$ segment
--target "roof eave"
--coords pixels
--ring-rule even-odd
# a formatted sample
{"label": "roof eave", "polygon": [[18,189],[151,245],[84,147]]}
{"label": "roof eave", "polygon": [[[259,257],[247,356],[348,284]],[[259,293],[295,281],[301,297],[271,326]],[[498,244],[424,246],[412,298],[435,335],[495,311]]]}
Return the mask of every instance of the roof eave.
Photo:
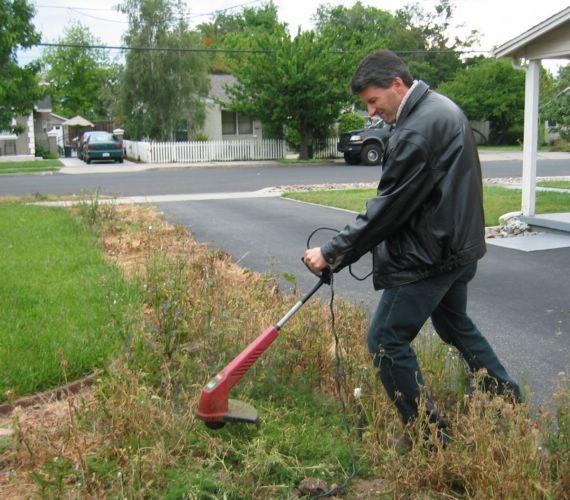
{"label": "roof eave", "polygon": [[523,33],[503,44],[494,50],[493,54],[495,58],[508,57],[523,57],[524,50],[525,46],[537,40],[538,38],[570,21],[570,6],[566,8]]}

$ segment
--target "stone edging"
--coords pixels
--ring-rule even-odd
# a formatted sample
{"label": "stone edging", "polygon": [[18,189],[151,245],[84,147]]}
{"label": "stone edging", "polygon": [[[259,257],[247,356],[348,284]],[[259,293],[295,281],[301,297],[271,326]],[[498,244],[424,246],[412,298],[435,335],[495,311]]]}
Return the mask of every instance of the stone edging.
{"label": "stone edging", "polygon": [[3,417],[9,416],[16,407],[27,407],[52,401],[63,399],[69,395],[78,393],[82,389],[90,386],[94,383],[95,379],[101,375],[102,371],[97,371],[88,376],[59,387],[54,389],[49,390],[30,396],[20,398],[11,403],[0,404],[0,416]]}

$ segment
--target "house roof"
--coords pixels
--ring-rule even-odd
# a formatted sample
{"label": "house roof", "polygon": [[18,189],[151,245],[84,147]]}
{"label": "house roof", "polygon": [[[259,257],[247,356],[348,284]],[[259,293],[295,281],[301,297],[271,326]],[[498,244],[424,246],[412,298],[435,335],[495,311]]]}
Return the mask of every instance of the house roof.
{"label": "house roof", "polygon": [[494,50],[494,56],[498,58],[505,57],[532,59],[570,58],[570,6],[566,8],[505,43]]}
{"label": "house roof", "polygon": [[78,115],[74,117],[69,119],[62,123],[64,124],[62,125],[75,126],[94,127],[94,124],[82,117]]}
{"label": "house roof", "polygon": [[237,80],[233,75],[227,74],[210,74],[210,88],[209,97],[214,98],[226,103],[230,101],[230,98],[226,90],[226,87],[231,86],[235,84]]}
{"label": "house roof", "polygon": [[55,118],[61,120],[62,122],[67,121],[67,118],[66,118],[55,113],[51,112],[50,115]]}

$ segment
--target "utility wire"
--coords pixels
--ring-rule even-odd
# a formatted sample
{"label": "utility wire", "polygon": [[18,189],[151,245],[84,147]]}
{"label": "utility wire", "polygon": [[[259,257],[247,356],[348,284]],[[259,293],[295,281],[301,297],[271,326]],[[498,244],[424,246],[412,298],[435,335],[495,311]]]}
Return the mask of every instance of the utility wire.
{"label": "utility wire", "polygon": [[[93,16],[80,11],[118,12],[117,13],[125,14],[119,10],[113,9],[95,8],[71,6],[64,6],[41,4],[34,5],[39,8],[62,9],[68,10],[80,15],[98,20],[122,24],[128,24],[128,21],[123,21]],[[231,10],[251,5],[265,0],[251,0],[251,1],[208,12],[197,14],[191,14],[180,16],[185,20],[211,16]]]}
{"label": "utility wire", "polygon": [[[218,52],[227,53],[275,53],[275,50],[247,49],[185,48],[186,47],[140,47],[118,46],[106,45],[84,44],[73,44],[54,42],[55,43],[45,42],[40,42],[33,45],[37,46],[70,48],[93,49],[146,51],[183,52],[209,52],[214,53]],[[395,50],[395,54],[434,54],[438,53],[447,54],[490,53],[493,51],[487,50],[461,50],[439,49],[431,50]],[[330,52],[340,54],[353,54],[357,52],[353,51],[348,51],[331,49]]]}
{"label": "utility wire", "polygon": [[275,51],[263,50],[233,49],[192,48],[172,47],[140,47],[118,46],[84,44],[51,43],[46,42],[35,43],[34,46],[55,47],[69,48],[92,49],[125,50],[140,51],[152,51],[175,52],[209,52],[213,53],[217,52],[238,53],[272,53]]}

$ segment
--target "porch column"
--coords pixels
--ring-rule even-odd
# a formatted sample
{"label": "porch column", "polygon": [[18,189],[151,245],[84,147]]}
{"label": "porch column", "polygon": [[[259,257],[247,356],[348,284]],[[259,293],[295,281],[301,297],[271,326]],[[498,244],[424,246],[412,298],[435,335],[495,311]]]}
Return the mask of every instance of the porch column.
{"label": "porch column", "polygon": [[522,211],[524,216],[531,216],[535,215],[536,196],[536,176],[538,133],[539,82],[541,60],[530,60],[526,71],[525,94],[524,123],[523,160],[522,195]]}

